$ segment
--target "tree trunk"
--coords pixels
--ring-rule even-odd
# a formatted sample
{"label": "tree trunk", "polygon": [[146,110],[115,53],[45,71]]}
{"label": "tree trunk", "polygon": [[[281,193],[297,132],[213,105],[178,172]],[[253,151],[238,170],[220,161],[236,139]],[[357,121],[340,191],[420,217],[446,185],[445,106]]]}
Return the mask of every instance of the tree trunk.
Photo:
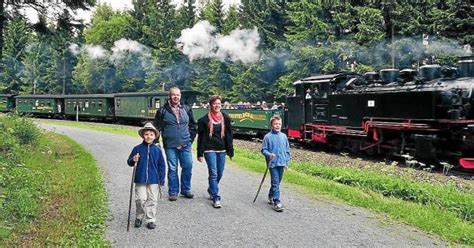
{"label": "tree trunk", "polygon": [[5,15],[5,11],[4,0],[0,0],[0,71],[2,71],[2,64],[1,62],[3,58],[3,53],[4,39],[3,35],[4,31]]}

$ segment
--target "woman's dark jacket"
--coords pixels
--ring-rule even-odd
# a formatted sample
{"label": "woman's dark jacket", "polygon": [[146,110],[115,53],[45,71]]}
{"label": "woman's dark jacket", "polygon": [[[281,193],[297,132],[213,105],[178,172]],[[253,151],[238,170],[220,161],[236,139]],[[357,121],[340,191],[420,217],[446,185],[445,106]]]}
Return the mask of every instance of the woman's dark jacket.
{"label": "woman's dark jacket", "polygon": [[225,136],[221,138],[221,124],[214,125],[213,132],[212,136],[209,135],[209,128],[208,126],[209,118],[207,114],[198,120],[198,132],[197,155],[199,157],[204,157],[204,151],[212,150],[217,151],[225,150],[227,155],[232,158],[234,156],[233,141],[233,135],[230,117],[227,114],[223,113],[225,128],[224,132]]}

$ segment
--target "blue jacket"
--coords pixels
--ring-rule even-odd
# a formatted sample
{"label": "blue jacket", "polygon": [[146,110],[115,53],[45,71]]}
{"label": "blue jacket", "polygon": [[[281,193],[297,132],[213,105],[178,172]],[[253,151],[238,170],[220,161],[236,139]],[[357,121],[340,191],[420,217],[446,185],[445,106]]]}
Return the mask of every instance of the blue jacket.
{"label": "blue jacket", "polygon": [[275,154],[275,158],[271,161],[269,167],[272,168],[278,166],[288,166],[290,159],[290,148],[287,136],[281,132],[277,132],[272,130],[264,136],[261,152],[265,157],[268,164],[270,154],[272,153]]}
{"label": "blue jacket", "polygon": [[154,121],[154,125],[162,134],[164,148],[170,148],[177,147],[181,145],[187,145],[193,142],[196,135],[196,123],[193,116],[192,109],[185,105],[181,103],[180,112],[181,117],[179,123],[177,122],[177,118],[173,112],[168,102],[167,101],[156,113]]}
{"label": "blue jacket", "polygon": [[131,153],[128,158],[127,163],[130,167],[134,165],[133,156],[139,153],[140,157],[136,171],[134,182],[136,183],[149,184],[155,184],[164,185],[165,181],[165,166],[166,168],[164,157],[161,150],[158,145],[154,144],[148,144],[144,142],[132,148]]}

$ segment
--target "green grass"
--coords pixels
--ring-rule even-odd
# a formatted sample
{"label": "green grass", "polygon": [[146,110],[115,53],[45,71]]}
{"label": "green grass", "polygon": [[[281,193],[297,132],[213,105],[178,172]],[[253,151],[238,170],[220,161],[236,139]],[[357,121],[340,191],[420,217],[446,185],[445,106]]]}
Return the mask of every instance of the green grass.
{"label": "green grass", "polygon": [[134,137],[139,137],[137,132],[139,128],[137,127],[129,126],[111,125],[99,123],[89,122],[85,122],[65,121],[61,120],[43,119],[36,119],[34,120],[41,123],[50,124],[74,127],[92,130],[112,133]]}
{"label": "green grass", "polygon": [[[428,233],[436,234],[450,242],[470,245],[474,245],[474,228],[473,221],[474,197],[471,191],[459,191],[453,186],[445,186],[428,183],[412,181],[392,175],[387,175],[381,172],[358,169],[326,166],[313,163],[292,163],[290,169],[285,173],[284,181],[298,186],[303,189],[314,198],[322,198],[342,201],[352,205],[366,208],[376,212],[386,214],[396,220],[416,227]],[[259,173],[264,173],[263,156],[254,152],[240,149],[236,149],[233,163],[242,168]],[[87,128],[97,130],[96,125],[80,125],[70,122],[65,122],[64,125]],[[125,135],[136,137],[136,131],[126,126]],[[99,129],[103,131],[118,133],[115,127],[106,126]]]}
{"label": "green grass", "polygon": [[[42,134],[33,125],[18,127],[18,123],[24,122],[22,118],[0,116],[0,129],[4,130],[2,137],[9,143],[0,145],[0,182],[1,187],[0,200],[2,208],[0,215],[0,247],[13,246],[31,246],[35,247],[50,246],[107,246],[111,245],[104,239],[105,227],[105,220],[107,215],[106,196],[101,174],[93,157],[75,142],[64,136],[50,133]],[[31,140],[26,134],[16,135],[15,129],[32,132],[38,136]],[[21,145],[20,140],[30,140]]]}
{"label": "green grass", "polygon": [[[437,234],[447,241],[472,245],[474,244],[474,226],[472,222],[461,219],[456,211],[428,202],[424,203],[409,201],[391,195],[387,195],[370,189],[367,185],[372,185],[369,183],[357,185],[356,183],[348,185],[341,183],[337,180],[332,180],[297,171],[302,167],[309,166],[306,164],[292,164],[290,169],[285,174],[284,181],[290,183],[301,186],[306,191],[315,197],[322,196],[325,198],[336,198],[352,205],[366,208],[381,213],[385,213],[397,220],[417,227],[429,233]],[[234,162],[240,167],[256,172],[263,173],[265,168],[262,156],[245,150],[237,149],[235,153]],[[347,176],[356,172],[348,168],[328,167],[312,164],[311,166],[317,168],[323,167],[336,175],[338,172]],[[383,184],[383,181],[377,181],[385,176],[372,171],[365,177],[367,181],[375,180],[378,183],[374,185]],[[417,188],[423,188],[427,185],[419,183],[412,182],[407,185]],[[464,204],[464,197],[471,200],[470,205],[474,196],[466,194],[461,196],[460,201]],[[387,180],[387,189],[391,183]],[[433,192],[433,197],[435,197],[437,192]],[[459,199],[453,199],[454,202]]]}

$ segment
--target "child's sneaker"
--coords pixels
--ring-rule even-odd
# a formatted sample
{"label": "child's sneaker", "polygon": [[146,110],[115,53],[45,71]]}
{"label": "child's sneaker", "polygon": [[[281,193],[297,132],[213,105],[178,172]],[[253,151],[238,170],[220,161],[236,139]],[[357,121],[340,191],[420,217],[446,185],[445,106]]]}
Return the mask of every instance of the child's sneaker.
{"label": "child's sneaker", "polygon": [[135,222],[134,226],[137,228],[141,227],[142,223],[142,220],[140,219],[136,219]]}
{"label": "child's sneaker", "polygon": [[221,206],[220,200],[217,200],[213,202],[213,207],[216,208],[221,208],[222,204]]}
{"label": "child's sneaker", "polygon": [[276,202],[273,206],[273,209],[278,212],[283,212],[284,208],[280,202],[277,203]]}
{"label": "child's sneaker", "polygon": [[270,205],[274,205],[273,197],[272,196],[268,196],[268,204]]}

